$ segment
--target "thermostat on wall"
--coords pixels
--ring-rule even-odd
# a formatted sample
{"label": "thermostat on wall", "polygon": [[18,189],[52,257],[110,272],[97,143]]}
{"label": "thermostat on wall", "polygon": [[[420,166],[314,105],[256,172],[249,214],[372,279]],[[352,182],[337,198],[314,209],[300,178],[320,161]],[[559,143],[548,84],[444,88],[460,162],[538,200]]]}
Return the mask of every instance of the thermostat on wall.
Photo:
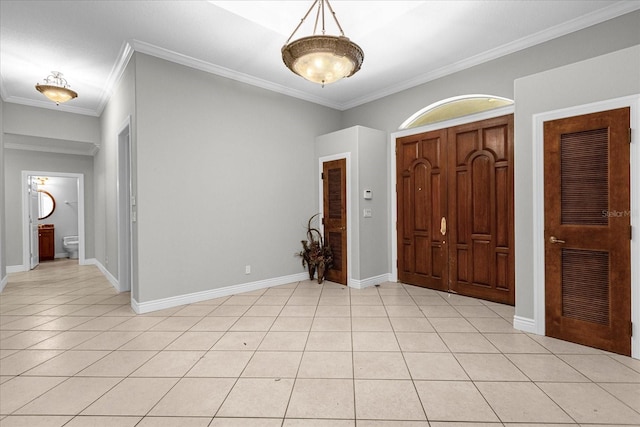
{"label": "thermostat on wall", "polygon": [[364,196],[363,196],[365,200],[371,200],[372,198],[372,191],[370,189],[366,189],[365,191],[364,189]]}

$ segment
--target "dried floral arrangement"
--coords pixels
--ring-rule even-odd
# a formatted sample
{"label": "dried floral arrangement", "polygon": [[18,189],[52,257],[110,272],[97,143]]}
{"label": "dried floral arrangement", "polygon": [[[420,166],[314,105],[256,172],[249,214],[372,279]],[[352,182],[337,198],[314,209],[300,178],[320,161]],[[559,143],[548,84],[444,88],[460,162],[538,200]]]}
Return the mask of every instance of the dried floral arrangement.
{"label": "dried floral arrangement", "polygon": [[320,214],[314,214],[309,220],[307,226],[307,240],[301,240],[303,250],[297,254],[302,258],[302,266],[308,268],[310,280],[313,280],[316,272],[318,276],[317,280],[319,284],[323,283],[324,278],[326,271],[333,265],[333,258],[331,249],[328,244],[325,245],[321,232],[316,228],[312,226],[312,221]]}

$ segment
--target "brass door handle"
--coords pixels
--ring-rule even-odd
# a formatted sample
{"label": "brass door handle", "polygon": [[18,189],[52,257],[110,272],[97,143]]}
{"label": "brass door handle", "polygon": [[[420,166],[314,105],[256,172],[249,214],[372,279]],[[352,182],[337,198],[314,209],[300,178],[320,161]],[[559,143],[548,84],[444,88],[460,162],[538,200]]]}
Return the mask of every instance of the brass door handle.
{"label": "brass door handle", "polygon": [[555,236],[551,236],[549,239],[550,243],[556,244],[560,244],[567,243],[563,240],[557,239]]}
{"label": "brass door handle", "polygon": [[446,235],[447,227],[446,217],[442,217],[441,222],[441,226],[440,231],[443,236]]}

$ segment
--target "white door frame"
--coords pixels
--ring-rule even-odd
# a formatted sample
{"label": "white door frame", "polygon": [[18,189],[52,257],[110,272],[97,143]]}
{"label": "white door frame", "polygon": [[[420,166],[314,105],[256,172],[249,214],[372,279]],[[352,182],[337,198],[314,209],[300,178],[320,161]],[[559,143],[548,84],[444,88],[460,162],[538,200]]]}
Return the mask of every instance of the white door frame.
{"label": "white door frame", "polygon": [[640,230],[640,149],[640,94],[636,95],[551,111],[533,115],[533,192],[534,196],[533,205],[534,220],[533,231],[534,236],[533,245],[534,320],[533,332],[545,336],[545,270],[544,239],[544,122],[569,117],[582,115],[619,108],[630,107],[630,124],[632,131],[632,137],[630,161],[631,174],[630,185],[631,208],[630,217],[631,225],[634,230],[631,242],[631,316],[633,325],[632,346],[632,357],[640,360],[640,290],[640,239],[637,234]]}
{"label": "white door frame", "polygon": [[131,117],[129,116],[121,127],[117,135],[118,144],[117,149],[117,195],[116,199],[117,209],[118,262],[118,290],[122,292],[131,290],[133,279],[132,244],[132,234],[133,206],[135,206],[135,198],[133,197],[131,179]]}
{"label": "white door frame", "polygon": [[[347,217],[347,267],[348,271],[347,278],[347,285],[349,288],[352,284],[352,257],[352,220],[353,210],[350,204],[352,199],[351,196],[351,152],[346,152],[337,154],[320,157],[318,160],[319,169],[318,174],[319,177],[323,170],[323,163],[336,160],[345,159],[346,163],[346,195]],[[324,227],[322,223],[322,217],[324,219],[323,180],[319,179],[319,188],[318,192],[319,196],[319,229],[324,239]]]}
{"label": "white door frame", "polygon": [[68,173],[45,171],[23,171],[20,185],[22,186],[21,190],[23,207],[22,212],[23,240],[23,271],[29,271],[30,261],[29,246],[30,248],[29,237],[30,237],[29,230],[28,199],[29,195],[25,184],[30,176],[44,176],[70,178],[75,178],[77,183],[78,205],[78,224],[79,254],[78,261],[80,265],[86,265],[85,252],[85,219],[84,180],[84,174],[74,173]]}

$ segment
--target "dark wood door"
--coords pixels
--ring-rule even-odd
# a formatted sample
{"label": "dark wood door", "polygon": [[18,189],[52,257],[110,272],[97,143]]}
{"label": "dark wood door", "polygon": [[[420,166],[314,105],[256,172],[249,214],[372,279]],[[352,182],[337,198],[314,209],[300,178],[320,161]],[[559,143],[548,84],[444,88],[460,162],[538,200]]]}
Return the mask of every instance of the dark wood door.
{"label": "dark wood door", "polygon": [[331,248],[333,256],[333,266],[324,274],[327,280],[345,285],[347,284],[347,211],[346,188],[346,159],[341,159],[333,161],[323,162],[323,168],[322,178],[323,184],[323,218],[325,242],[329,244]]}
{"label": "dark wood door", "polygon": [[446,222],[446,129],[400,138],[396,141],[397,160],[397,198],[398,220],[397,224],[398,244],[398,279],[403,282],[441,290],[448,290],[447,269],[447,246],[442,234],[443,218]]}
{"label": "dark wood door", "polygon": [[450,275],[451,291],[461,294],[513,305],[515,301],[515,272],[513,256],[514,241],[513,166],[513,115],[509,115],[448,129],[448,185],[449,197],[448,220],[450,224],[448,240],[451,246],[450,263]]}
{"label": "dark wood door", "polygon": [[626,355],[631,353],[631,276],[630,253],[630,188],[629,107],[615,110],[544,122],[545,285],[546,335]]}
{"label": "dark wood door", "polygon": [[398,279],[403,282],[513,305],[515,300],[514,267],[513,248],[514,244],[513,199],[513,114],[452,128],[399,138],[396,142],[397,163],[398,237]]}

